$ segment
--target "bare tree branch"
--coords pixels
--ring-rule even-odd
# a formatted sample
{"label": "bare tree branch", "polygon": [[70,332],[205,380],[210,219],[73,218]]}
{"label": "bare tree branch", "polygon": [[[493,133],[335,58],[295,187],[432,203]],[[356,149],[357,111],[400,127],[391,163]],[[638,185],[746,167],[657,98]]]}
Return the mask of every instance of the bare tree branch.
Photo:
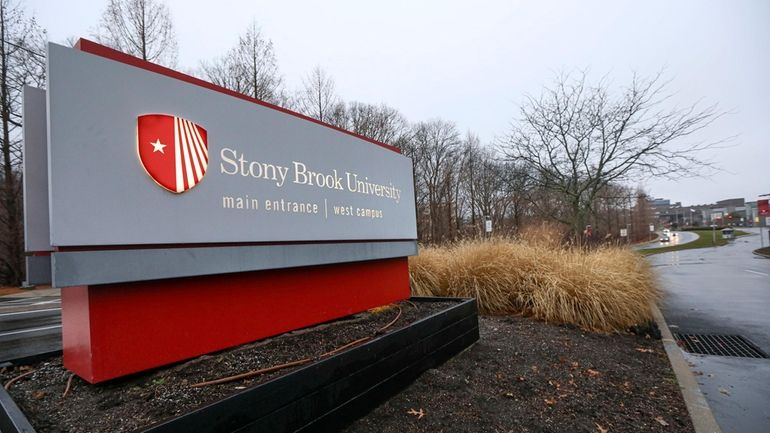
{"label": "bare tree branch", "polygon": [[507,159],[525,165],[532,170],[531,180],[535,186],[559,194],[569,211],[565,220],[569,222],[575,235],[579,236],[588,217],[593,211],[591,205],[599,192],[607,186],[653,176],[675,178],[696,175],[713,165],[702,158],[702,152],[720,144],[724,141],[694,142],[685,140],[706,128],[722,115],[714,104],[701,108],[696,104],[683,108],[670,108],[670,96],[665,93],[667,82],[663,82],[661,73],[647,80],[634,75],[629,85],[618,97],[612,98],[604,80],[595,85],[587,83],[586,73],[574,77],[563,74],[557,75],[551,89],[547,87],[539,97],[527,96],[525,105],[521,109],[521,119],[513,127],[501,148]]}
{"label": "bare tree branch", "polygon": [[144,60],[170,67],[176,66],[177,58],[177,43],[170,11],[166,5],[156,0],[109,0],[101,19],[101,23],[95,36],[98,42]]}

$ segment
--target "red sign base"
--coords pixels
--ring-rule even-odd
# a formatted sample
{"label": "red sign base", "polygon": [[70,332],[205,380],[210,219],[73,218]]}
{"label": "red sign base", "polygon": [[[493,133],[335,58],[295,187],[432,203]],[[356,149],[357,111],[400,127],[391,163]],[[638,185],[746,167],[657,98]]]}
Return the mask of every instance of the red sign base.
{"label": "red sign base", "polygon": [[91,286],[69,287],[62,289],[62,310],[64,366],[88,382],[96,383],[187,359],[352,314],[407,298],[410,294],[407,257],[383,260],[199,277]]}

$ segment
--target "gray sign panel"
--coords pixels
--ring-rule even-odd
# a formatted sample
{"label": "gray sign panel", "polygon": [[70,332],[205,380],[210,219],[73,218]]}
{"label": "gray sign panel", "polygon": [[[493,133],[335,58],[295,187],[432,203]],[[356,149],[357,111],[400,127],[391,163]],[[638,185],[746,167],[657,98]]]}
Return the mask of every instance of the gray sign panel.
{"label": "gray sign panel", "polygon": [[[417,255],[417,241],[384,241],[380,242],[350,242],[240,246],[185,248],[123,249],[91,251],[59,252],[52,253],[54,278],[52,283],[57,287],[102,284],[242,272],[353,262],[365,260],[377,260]],[[47,259],[47,266],[35,275],[39,278],[51,280],[51,257],[28,257],[28,259]],[[40,280],[30,284],[43,284]],[[28,266],[35,264],[30,260]]]}
{"label": "gray sign panel", "polygon": [[29,252],[51,251],[49,230],[48,175],[46,132],[46,96],[44,90],[26,86],[23,93],[23,182],[25,250]]}
{"label": "gray sign panel", "polygon": [[[51,244],[57,246],[237,242],[417,239],[411,161],[398,153],[304,119],[165,76],[80,51],[52,44],[48,45],[49,173]],[[179,194],[160,187],[161,180],[152,177],[139,156],[143,152],[150,157],[172,156],[184,162],[172,164],[177,186],[190,189]],[[138,140],[148,129],[138,130],[138,117],[150,114],[174,115],[170,138]]]}

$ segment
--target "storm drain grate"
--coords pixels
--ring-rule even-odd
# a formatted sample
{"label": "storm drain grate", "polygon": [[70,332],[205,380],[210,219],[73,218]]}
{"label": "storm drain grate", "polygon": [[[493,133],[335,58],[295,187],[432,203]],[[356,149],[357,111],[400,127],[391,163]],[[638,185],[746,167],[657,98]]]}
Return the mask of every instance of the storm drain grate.
{"label": "storm drain grate", "polygon": [[689,353],[699,354],[737,357],[760,358],[768,358],[768,355],[747,339],[739,335],[687,334],[674,334],[676,340],[679,346]]}

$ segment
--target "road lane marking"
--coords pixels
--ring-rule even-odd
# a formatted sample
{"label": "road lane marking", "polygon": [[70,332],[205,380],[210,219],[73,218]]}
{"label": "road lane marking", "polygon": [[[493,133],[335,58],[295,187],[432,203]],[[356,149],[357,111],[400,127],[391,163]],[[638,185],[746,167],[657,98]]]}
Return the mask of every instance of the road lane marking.
{"label": "road lane marking", "polygon": [[47,301],[39,302],[31,304],[32,305],[42,305],[55,303],[59,303],[62,301],[58,300],[50,300],[52,301]]}
{"label": "road lane marking", "polygon": [[58,325],[45,326],[41,327],[24,329],[24,330],[11,331],[3,333],[0,333],[0,337],[4,337],[7,336],[20,334],[46,330],[60,328],[63,326],[60,324]]}
{"label": "road lane marking", "polygon": [[19,304],[23,304],[37,299],[41,299],[44,297],[26,297],[22,298],[14,298],[11,300],[0,300],[0,305]]}
{"label": "road lane marking", "polygon": [[769,274],[762,272],[745,269],[745,271],[751,273],[763,276],[770,276],[770,274]]}
{"label": "road lane marking", "polygon": [[61,308],[51,308],[49,309],[45,309],[35,310],[16,312],[4,313],[0,313],[0,317],[18,315],[37,313],[43,312],[60,311],[61,311]]}

